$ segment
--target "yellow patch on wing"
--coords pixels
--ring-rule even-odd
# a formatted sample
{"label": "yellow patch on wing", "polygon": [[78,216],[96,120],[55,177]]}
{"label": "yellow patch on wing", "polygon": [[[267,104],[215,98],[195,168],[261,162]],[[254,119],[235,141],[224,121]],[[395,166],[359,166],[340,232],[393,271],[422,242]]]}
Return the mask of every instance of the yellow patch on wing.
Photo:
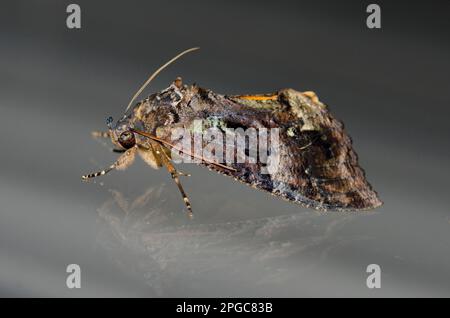
{"label": "yellow patch on wing", "polygon": [[272,95],[244,95],[234,96],[235,98],[251,100],[260,101],[273,100],[277,100],[278,96],[279,95],[276,94]]}
{"label": "yellow patch on wing", "polygon": [[319,99],[315,92],[311,91],[304,91],[306,92],[302,92],[302,94],[309,98],[309,99],[315,103],[318,103],[319,101]]}

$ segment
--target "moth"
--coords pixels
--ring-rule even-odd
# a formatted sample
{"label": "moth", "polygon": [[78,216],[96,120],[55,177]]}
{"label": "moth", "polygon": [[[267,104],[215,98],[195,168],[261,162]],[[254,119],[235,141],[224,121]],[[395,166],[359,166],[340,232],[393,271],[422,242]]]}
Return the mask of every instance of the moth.
{"label": "moth", "polygon": [[[352,147],[352,141],[344,129],[342,122],[334,118],[324,103],[311,91],[300,92],[293,89],[284,89],[268,94],[234,95],[222,95],[196,85],[184,85],[180,76],[167,88],[151,95],[133,105],[136,99],[146,87],[163,69],[183,55],[199,48],[191,48],[177,55],[153,73],[132,98],[122,118],[114,123],[110,116],[107,120],[108,132],[93,132],[93,136],[110,138],[117,152],[121,153],[117,160],[106,169],[82,176],[83,181],[103,175],[113,170],[123,170],[130,166],[138,154],[152,168],[166,167],[177,186],[181,194],[190,216],[192,216],[192,206],[180,182],[180,177],[189,175],[178,171],[173,164],[174,153],[197,159],[196,163],[248,185],[309,208],[320,210],[355,211],[376,208],[382,204],[377,194],[365,178],[365,173],[358,163],[358,157]],[[270,129],[278,131],[276,152],[278,159],[275,171],[263,173],[267,166],[267,162],[245,160],[243,161],[220,162],[193,151],[182,149],[173,140],[173,130],[178,129],[191,129],[193,123],[200,120],[207,123],[215,129],[223,132],[232,129]],[[233,150],[231,154],[235,160],[238,154]],[[244,142],[245,154],[249,150]]]}

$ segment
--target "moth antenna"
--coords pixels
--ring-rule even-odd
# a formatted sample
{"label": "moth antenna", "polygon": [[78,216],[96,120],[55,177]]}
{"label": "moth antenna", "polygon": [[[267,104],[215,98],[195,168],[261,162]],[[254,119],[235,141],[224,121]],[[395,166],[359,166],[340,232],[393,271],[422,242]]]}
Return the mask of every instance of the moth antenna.
{"label": "moth antenna", "polygon": [[195,47],[186,50],[180,53],[167,62],[155,71],[147,80],[135,94],[132,98],[127,107],[125,111],[126,113],[132,104],[135,100],[142,92],[153,79],[164,69],[179,58],[188,53],[196,50],[200,49],[199,47]]}

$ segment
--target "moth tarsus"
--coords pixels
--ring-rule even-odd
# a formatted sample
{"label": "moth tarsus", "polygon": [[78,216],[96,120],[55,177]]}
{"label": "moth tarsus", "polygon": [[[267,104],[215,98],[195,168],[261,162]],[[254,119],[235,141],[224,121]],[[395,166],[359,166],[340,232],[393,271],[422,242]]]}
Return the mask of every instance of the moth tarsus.
{"label": "moth tarsus", "polygon": [[[115,123],[109,117],[107,121],[108,131],[92,133],[95,138],[109,137],[118,150],[125,151],[109,168],[95,173],[83,176],[85,180],[105,174],[112,170],[123,170],[133,163],[136,153],[148,164],[155,169],[165,166],[174,180],[181,194],[190,216],[192,216],[192,207],[179,179],[184,174],[177,171],[172,163],[172,153],[179,153],[198,160],[196,163],[249,185],[290,201],[319,210],[351,211],[372,209],[382,204],[377,195],[365,178],[364,172],[358,165],[357,156],[352,147],[351,139],[344,130],[342,123],[334,118],[315,93],[311,91],[301,92],[291,89],[285,89],[269,94],[254,94],[227,96],[215,93],[195,85],[188,86],[183,84],[181,77],[177,77],[169,87],[148,97],[131,107],[135,99],[159,72],[182,55],[198,48],[192,48],[181,53],[158,69],[150,77],[132,98],[123,117]],[[280,159],[273,172],[265,173],[267,162],[238,161],[238,151],[232,153],[232,162],[222,163],[209,159],[192,151],[188,152],[174,144],[171,132],[178,128],[190,129],[196,121],[202,121],[201,133],[206,129],[213,128],[224,133],[232,129],[245,131],[251,129],[261,130],[274,129],[279,133],[276,153]],[[194,137],[189,137],[188,142],[195,143]],[[252,150],[245,148],[245,156]],[[205,146],[203,139],[200,146]]]}
{"label": "moth tarsus", "polygon": [[160,145],[160,151],[157,153],[162,153],[161,158],[164,164],[178,188],[181,194],[184,203],[188,211],[188,215],[191,219],[193,215],[192,207],[189,199],[185,192],[183,186],[182,188],[181,182],[179,178],[180,174],[176,169],[171,162],[170,158],[164,150],[162,145]]}

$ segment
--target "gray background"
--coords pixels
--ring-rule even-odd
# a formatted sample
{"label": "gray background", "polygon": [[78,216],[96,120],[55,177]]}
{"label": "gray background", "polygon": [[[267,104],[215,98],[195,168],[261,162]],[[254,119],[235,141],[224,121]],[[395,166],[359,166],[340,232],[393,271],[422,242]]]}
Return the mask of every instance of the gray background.
{"label": "gray background", "polygon": [[[0,296],[282,296],[289,297],[312,296],[450,296],[450,215],[448,211],[450,82],[449,1],[378,2],[382,7],[382,30],[369,30],[365,25],[367,1],[326,2],[322,1],[263,3],[259,1],[76,1],[82,8],[82,30],[68,30],[65,25],[67,1],[2,1],[0,5],[0,141],[1,145],[0,186]],[[191,198],[197,218],[188,221],[176,188],[165,170],[152,170],[139,160],[126,172],[115,172],[92,183],[81,183],[80,175],[109,165],[117,155],[90,137],[90,130],[104,129],[106,116],[120,117],[131,96],[153,70],[181,50],[198,45],[202,49],[175,63],[156,79],[146,93],[165,88],[176,75],[224,94],[265,93],[287,87],[314,91],[346,125],[368,178],[386,204],[372,213],[317,213],[277,199],[191,164],[179,167],[194,176],[182,181]],[[367,264],[378,263],[382,269],[382,289],[370,290],[365,286]],[[82,266],[82,287],[78,290],[66,289],[66,265],[74,263]]]}

